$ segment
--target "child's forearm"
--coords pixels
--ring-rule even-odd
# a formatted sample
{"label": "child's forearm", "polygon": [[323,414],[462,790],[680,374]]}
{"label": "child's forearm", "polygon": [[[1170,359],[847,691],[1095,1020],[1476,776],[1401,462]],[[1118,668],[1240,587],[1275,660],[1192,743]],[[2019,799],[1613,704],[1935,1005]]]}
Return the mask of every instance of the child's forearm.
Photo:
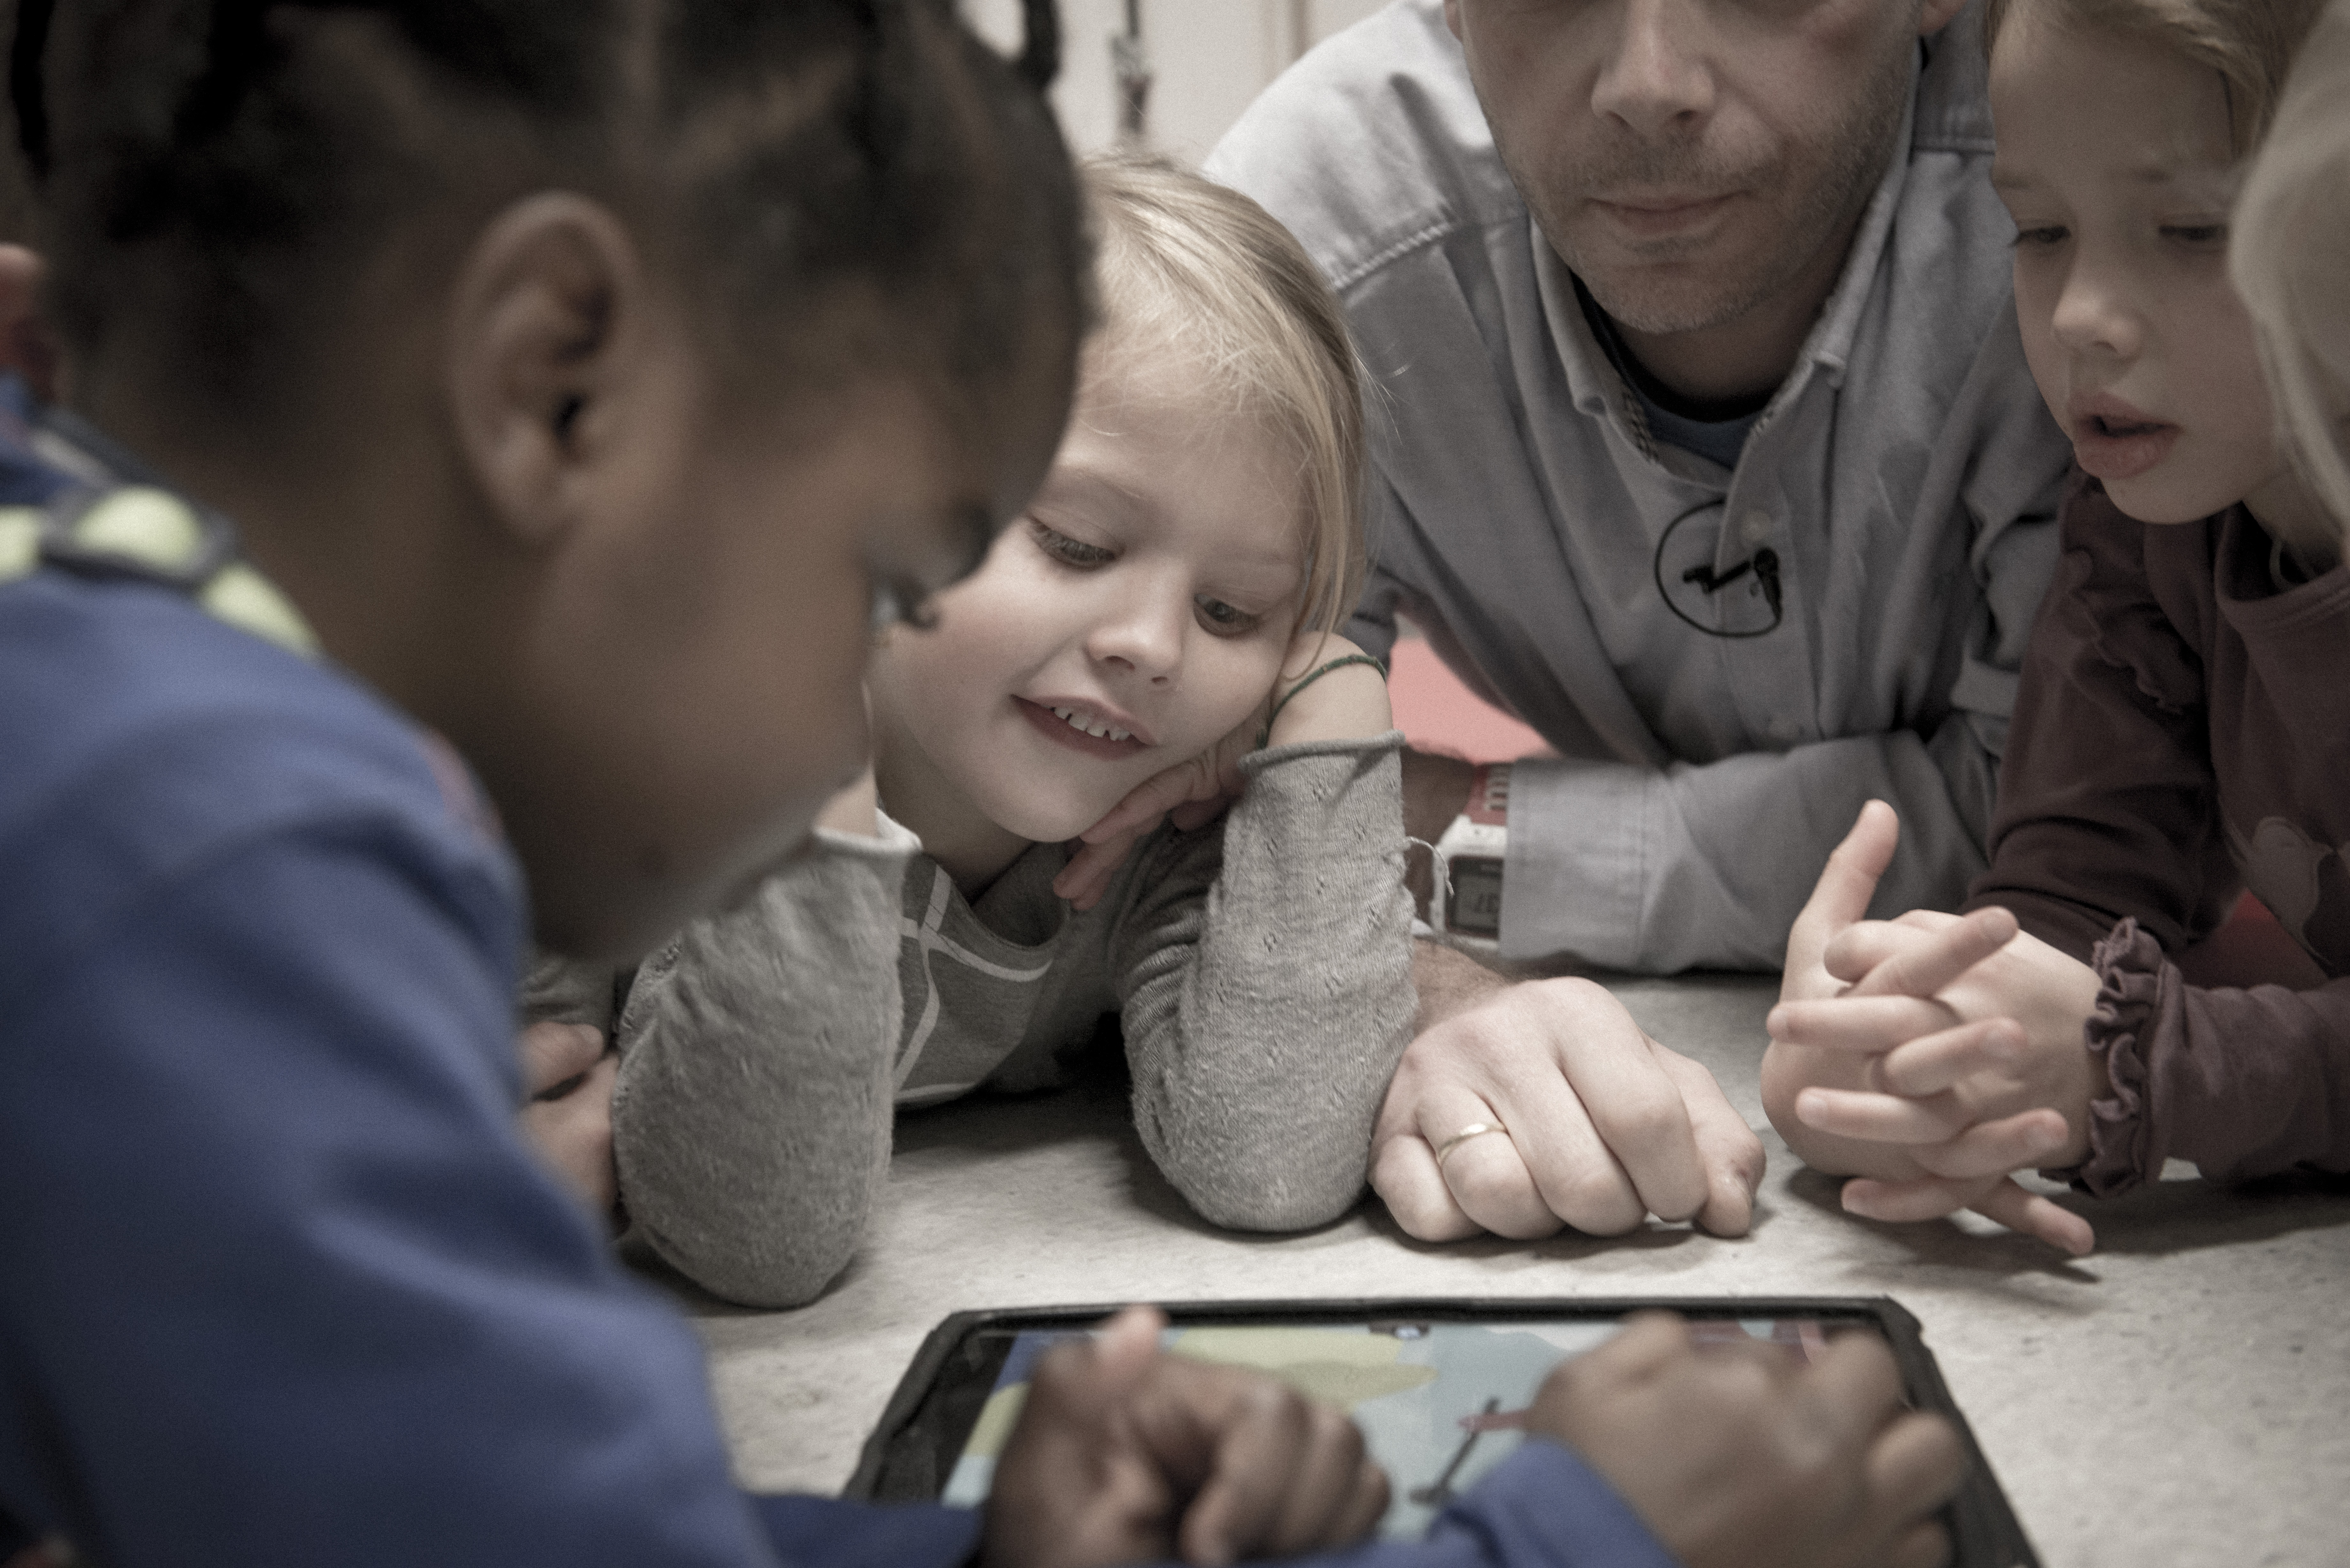
{"label": "child's forearm", "polygon": [[1250,785],[1215,837],[1170,842],[1183,857],[1146,869],[1151,880],[1115,938],[1139,1128],[1159,1168],[1203,1216],[1235,1228],[1279,1230],[1325,1223],[1354,1204],[1365,1182],[1372,1125],[1414,1021],[1409,896],[1403,891],[1397,756],[1399,736],[1252,759]]}
{"label": "child's forearm", "polygon": [[751,1304],[781,1308],[811,1300],[849,1261],[886,1170],[893,1111],[890,1071],[901,1020],[897,970],[902,850],[854,849],[836,839],[769,880],[751,903],[720,919],[697,922],[645,970],[621,1022],[623,1064],[614,1120],[623,1195],[631,1217],[667,1260],[715,1294]]}

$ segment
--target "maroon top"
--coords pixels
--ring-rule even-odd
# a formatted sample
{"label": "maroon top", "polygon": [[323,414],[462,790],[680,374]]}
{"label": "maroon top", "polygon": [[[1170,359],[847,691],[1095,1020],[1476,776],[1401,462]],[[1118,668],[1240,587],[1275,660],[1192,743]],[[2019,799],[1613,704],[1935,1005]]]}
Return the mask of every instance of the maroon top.
{"label": "maroon top", "polygon": [[[2272,576],[2272,540],[2241,505],[2195,524],[2147,525],[2122,514],[2096,481],[2076,477],[2062,517],[2063,560],[2035,627],[2004,757],[1989,870],[1973,885],[1968,907],[2006,906],[2032,933],[2097,968],[2104,986],[2086,1043],[2106,1057],[2115,1096],[2092,1106],[2090,1157],[2075,1170],[2050,1173],[2106,1196],[2158,1176],[2166,1157],[2192,1160],[2208,1178],[2239,1179],[2304,1165],[2350,1170],[2350,567],[2280,591]],[[2166,959],[2213,931],[2248,885],[2332,980],[2314,991],[2194,989]]]}

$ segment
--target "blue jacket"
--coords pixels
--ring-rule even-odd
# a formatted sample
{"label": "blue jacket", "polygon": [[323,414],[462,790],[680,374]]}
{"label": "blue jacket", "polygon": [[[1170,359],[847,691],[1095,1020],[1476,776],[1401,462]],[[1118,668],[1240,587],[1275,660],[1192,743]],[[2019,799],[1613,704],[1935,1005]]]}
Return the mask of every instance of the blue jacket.
{"label": "blue jacket", "polygon": [[[520,1142],[513,996],[525,917],[519,878],[461,763],[346,675],[213,621],[171,589],[40,571],[0,585],[0,1554],[57,1532],[112,1568],[485,1568],[960,1563],[972,1551],[977,1516],[938,1508],[875,1509],[811,1499],[748,1500],[732,1485],[697,1341],[671,1310],[615,1265],[602,1235]],[[1429,1545],[1371,1547],[1350,1562],[1664,1563],[1633,1516],[1563,1449],[1534,1444],[1440,1526]]]}

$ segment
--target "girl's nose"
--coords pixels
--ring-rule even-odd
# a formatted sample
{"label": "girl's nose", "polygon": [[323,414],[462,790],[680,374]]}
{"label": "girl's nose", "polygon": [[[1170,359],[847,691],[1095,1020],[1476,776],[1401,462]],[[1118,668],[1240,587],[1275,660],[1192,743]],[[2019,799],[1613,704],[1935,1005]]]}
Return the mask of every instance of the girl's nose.
{"label": "girl's nose", "polygon": [[2124,358],[2135,358],[2144,347],[2145,323],[2123,279],[2114,269],[2080,263],[2069,272],[2054,306],[2051,328],[2057,342],[2071,352],[2085,354],[2100,353]]}
{"label": "girl's nose", "polygon": [[1188,595],[1161,586],[1140,587],[1126,595],[1096,623],[1087,637],[1087,653],[1097,661],[1124,670],[1159,686],[1171,682],[1179,668],[1191,607]]}

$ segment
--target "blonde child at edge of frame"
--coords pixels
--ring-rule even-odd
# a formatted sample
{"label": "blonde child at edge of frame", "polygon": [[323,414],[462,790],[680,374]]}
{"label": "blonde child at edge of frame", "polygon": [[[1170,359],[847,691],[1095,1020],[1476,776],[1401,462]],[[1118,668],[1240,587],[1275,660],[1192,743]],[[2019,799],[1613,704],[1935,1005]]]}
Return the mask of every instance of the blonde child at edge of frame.
{"label": "blonde child at edge of frame", "polygon": [[[638,1236],[702,1285],[733,1300],[783,1306],[808,1300],[847,1263],[888,1164],[895,1111],[987,1089],[1050,1087],[1113,1019],[1122,1032],[1138,1132],[1162,1173],[1204,1218],[1238,1229],[1294,1230],[1335,1220],[1362,1193],[1372,1125],[1414,1018],[1398,753],[1381,670],[1333,630],[1361,587],[1363,420],[1358,372],[1340,309],[1301,248],[1250,199],[1162,162],[1111,158],[1085,169],[1097,230],[1101,324],[1087,348],[1075,417],[1040,493],[971,580],[937,599],[934,626],[886,638],[868,681],[880,812],[770,880],[744,909],[692,925],[639,971],[617,1025],[622,1064],[613,1119],[622,1189]],[[1120,859],[1072,844],[1143,782],[1190,758],[1209,792],[1238,795],[1221,820],[1151,832]],[[608,992],[600,974],[541,969],[538,1010],[570,1000],[585,1023]]]}
{"label": "blonde child at edge of frame", "polygon": [[[2341,562],[2340,435],[2298,451],[2276,429],[2253,321],[2229,280],[2230,211],[2251,157],[2301,174],[2340,156],[2343,99],[2303,87],[2271,126],[2288,69],[2320,9],[2316,0],[2010,0],[1987,13],[1998,184],[2016,223],[2016,306],[2034,377],[2081,464],[2062,520],[2064,560],[2036,627],[2005,755],[1988,867],[1960,917],[1918,911],[1888,925],[1857,920],[1897,827],[1874,804],[1832,862],[1792,939],[1787,996],[1771,1016],[1764,1105],[1793,1148],[1823,1170],[1849,1175],[1845,1207],[1878,1220],[1921,1220],[1969,1208],[2078,1255],[2095,1244],[2088,1220],[2012,1179],[2024,1167],[2099,1198],[2156,1181],[2174,1158],[2225,1182],[2301,1168],[2350,1169],[2350,576]],[[2341,314],[2280,307],[2272,291],[2268,358],[2289,374],[2284,406],[2299,437],[2325,437],[2326,355],[2340,355]],[[2266,196],[2260,222],[2342,228],[2339,209],[2314,196],[2288,210]],[[2211,940],[2246,888],[2279,919]],[[2239,251],[2239,268],[2292,267],[2289,247],[2258,259]],[[2341,266],[2339,248],[2303,266]]]}

